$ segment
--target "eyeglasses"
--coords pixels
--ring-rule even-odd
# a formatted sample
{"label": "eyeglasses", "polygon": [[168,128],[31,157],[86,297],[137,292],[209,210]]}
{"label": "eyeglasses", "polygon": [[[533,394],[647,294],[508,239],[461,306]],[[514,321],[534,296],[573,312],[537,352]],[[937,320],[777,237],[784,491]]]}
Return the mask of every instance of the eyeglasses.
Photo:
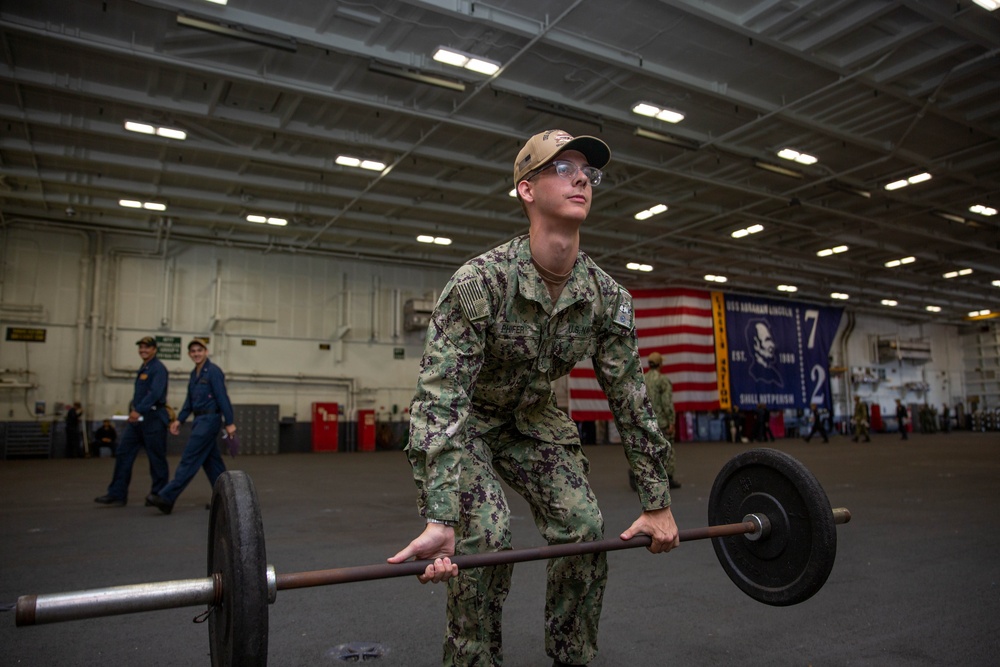
{"label": "eyeglasses", "polygon": [[589,166],[580,167],[575,163],[569,161],[559,160],[555,160],[536,171],[525,180],[529,180],[550,167],[554,167],[556,172],[560,177],[570,179],[574,178],[581,170],[594,188],[601,183],[603,172],[599,169]]}

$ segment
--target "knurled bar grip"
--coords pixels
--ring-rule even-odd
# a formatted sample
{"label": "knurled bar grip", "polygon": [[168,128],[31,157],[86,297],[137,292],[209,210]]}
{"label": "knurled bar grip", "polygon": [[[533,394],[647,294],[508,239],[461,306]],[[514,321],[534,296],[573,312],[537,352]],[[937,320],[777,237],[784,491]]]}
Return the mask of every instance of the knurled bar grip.
{"label": "knurled bar grip", "polygon": [[[16,606],[16,626],[24,626],[191,606],[219,604],[224,594],[219,573],[211,577],[120,586],[65,593],[20,596]],[[638,536],[628,540],[614,539],[456,556],[451,559],[460,569],[482,567],[649,546],[652,540],[647,536]],[[268,569],[268,578],[275,577],[275,590],[302,588],[422,574],[431,561],[424,560],[401,563],[351,567],[275,575],[272,567]],[[758,529],[754,521],[736,523],[678,531],[680,542],[752,533]],[[847,508],[835,508],[833,512],[835,524],[847,523],[851,517]],[[275,601],[271,592],[269,602]]]}

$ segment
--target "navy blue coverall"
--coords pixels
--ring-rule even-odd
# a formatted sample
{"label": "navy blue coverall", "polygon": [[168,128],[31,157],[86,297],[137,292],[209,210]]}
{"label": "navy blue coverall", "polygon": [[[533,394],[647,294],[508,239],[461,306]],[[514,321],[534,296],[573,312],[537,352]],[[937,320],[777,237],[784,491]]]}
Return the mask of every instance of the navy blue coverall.
{"label": "navy blue coverall", "polygon": [[127,501],[133,465],[140,447],[145,447],[152,479],[151,492],[156,494],[169,482],[169,469],[166,457],[166,441],[169,416],[166,408],[168,385],[168,371],[162,362],[153,355],[139,370],[135,382],[132,410],[142,415],[141,421],[128,422],[117,448],[113,477],[106,495],[117,500]]}
{"label": "navy blue coverall", "polygon": [[173,480],[159,491],[158,496],[171,506],[196,474],[199,468],[203,468],[212,486],[226,468],[217,445],[217,437],[222,426],[234,423],[233,409],[226,390],[223,371],[206,357],[200,371],[196,368],[191,371],[186,399],[177,419],[183,424],[189,415],[194,415],[192,432],[184,450]]}

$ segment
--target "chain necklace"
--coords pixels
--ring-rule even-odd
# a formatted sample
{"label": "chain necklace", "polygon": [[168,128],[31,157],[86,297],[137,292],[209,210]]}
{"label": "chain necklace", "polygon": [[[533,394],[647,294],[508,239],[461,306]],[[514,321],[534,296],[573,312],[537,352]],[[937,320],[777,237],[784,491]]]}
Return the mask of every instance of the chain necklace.
{"label": "chain necklace", "polygon": [[548,286],[558,289],[563,287],[568,281],[572,275],[573,271],[572,266],[569,271],[564,274],[559,274],[551,271],[545,268],[532,257],[532,262],[539,275]]}

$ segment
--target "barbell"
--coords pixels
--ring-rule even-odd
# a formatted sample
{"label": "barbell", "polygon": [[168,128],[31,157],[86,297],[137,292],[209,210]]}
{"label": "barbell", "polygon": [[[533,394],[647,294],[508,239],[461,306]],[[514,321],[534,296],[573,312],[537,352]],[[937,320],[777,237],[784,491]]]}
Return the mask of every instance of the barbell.
{"label": "barbell", "polygon": [[[422,574],[430,560],[278,574],[267,562],[259,501],[250,475],[234,470],[221,474],[212,491],[207,567],[209,577],[19,597],[16,606],[16,626],[24,626],[191,606],[206,605],[212,666],[267,665],[268,605],[276,600],[277,591]],[[741,452],[726,463],[714,481],[710,496],[707,527],[680,530],[680,542],[712,538],[715,552],[728,577],[751,598],[775,607],[801,603],[819,591],[831,573],[836,554],[837,524],[847,523],[852,516],[846,508],[833,509],[817,478],[795,458],[778,450],[762,448]],[[613,539],[455,556],[451,559],[462,569],[484,567],[650,546],[649,536],[637,536],[629,540]]]}

